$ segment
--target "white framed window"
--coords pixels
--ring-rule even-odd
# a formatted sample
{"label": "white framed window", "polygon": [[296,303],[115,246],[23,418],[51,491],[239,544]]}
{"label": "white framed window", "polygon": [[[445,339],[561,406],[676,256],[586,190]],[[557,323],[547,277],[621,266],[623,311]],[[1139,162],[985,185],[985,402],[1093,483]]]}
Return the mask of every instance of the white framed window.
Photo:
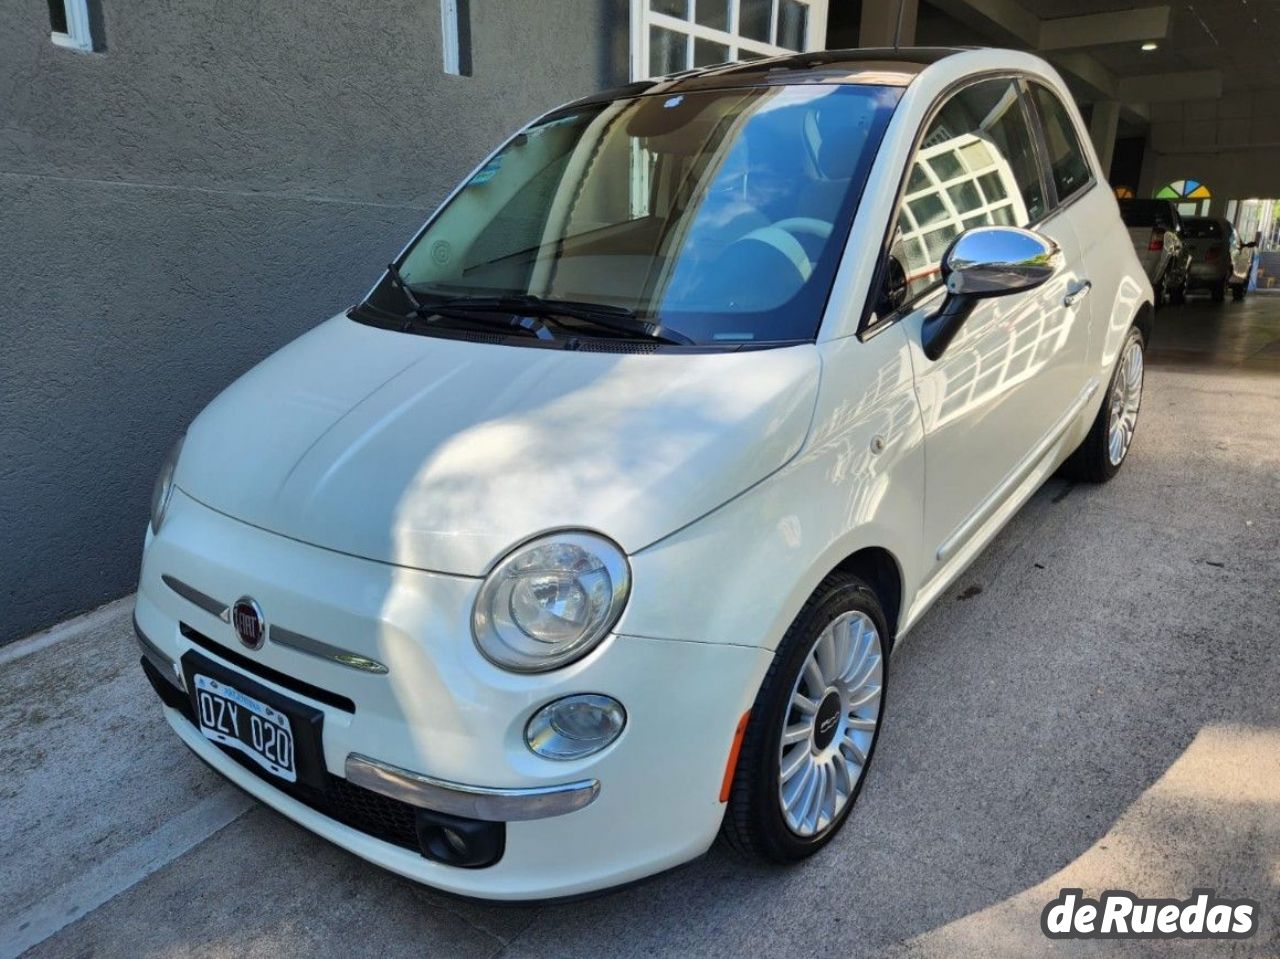
{"label": "white framed window", "polygon": [[820,49],[825,45],[828,0],[631,0],[631,79],[639,80],[723,62],[745,60]]}
{"label": "white framed window", "polygon": [[51,25],[51,39],[53,43],[66,48],[84,52],[92,51],[94,47],[89,6],[89,0],[48,0]]}

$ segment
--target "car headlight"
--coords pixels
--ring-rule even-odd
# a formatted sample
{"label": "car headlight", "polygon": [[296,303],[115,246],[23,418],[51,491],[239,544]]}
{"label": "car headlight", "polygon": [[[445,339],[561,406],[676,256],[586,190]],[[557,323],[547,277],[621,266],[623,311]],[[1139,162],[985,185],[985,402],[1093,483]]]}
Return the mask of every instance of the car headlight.
{"label": "car headlight", "polygon": [[485,579],[476,600],[472,621],[475,642],[484,656],[497,665],[516,672],[542,672],[562,666],[588,653],[608,632],[620,616],[630,589],[630,571],[625,555],[614,543],[594,533],[561,531],[520,546],[500,562]]}
{"label": "car headlight", "polygon": [[175,472],[185,436],[180,436],[168,453],[154,484],[150,512],[150,523],[153,533],[158,533],[171,497]]}

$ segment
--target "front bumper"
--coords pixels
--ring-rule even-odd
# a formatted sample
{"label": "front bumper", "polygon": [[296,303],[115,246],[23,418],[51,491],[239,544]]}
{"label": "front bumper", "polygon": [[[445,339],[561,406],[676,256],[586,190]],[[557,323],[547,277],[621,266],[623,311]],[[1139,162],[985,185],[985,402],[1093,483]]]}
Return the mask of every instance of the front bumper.
{"label": "front bumper", "polygon": [[[614,635],[581,661],[546,675],[507,674],[482,658],[469,637],[469,612],[478,580],[403,569],[307,546],[229,519],[176,492],[165,523],[145,552],[136,616],[144,643],[144,659],[171,685],[183,683],[178,663],[201,637],[199,652],[283,695],[324,711],[322,759],[331,785],[343,798],[358,788],[409,806],[505,823],[505,851],[495,864],[478,870],[448,866],[319,811],[327,807],[267,780],[203,737],[179,707],[166,702],[166,718],[187,745],[228,779],[312,831],[391,871],[452,892],[492,899],[540,899],[580,894],[641,878],[697,856],[713,842],[724,811],[718,795],[737,720],[748,709],[771,657],[767,649]],[[628,710],[628,725],[614,745],[586,760],[553,763],[529,752],[522,737],[530,715],[551,699],[574,692],[603,692],[618,698]],[[164,583],[166,575],[224,603],[249,594],[260,603],[270,623],[387,667],[383,674],[365,670],[293,645],[268,641],[245,670],[231,658],[247,656],[216,607],[206,608]],[[297,691],[312,688],[335,699],[327,703]]]}

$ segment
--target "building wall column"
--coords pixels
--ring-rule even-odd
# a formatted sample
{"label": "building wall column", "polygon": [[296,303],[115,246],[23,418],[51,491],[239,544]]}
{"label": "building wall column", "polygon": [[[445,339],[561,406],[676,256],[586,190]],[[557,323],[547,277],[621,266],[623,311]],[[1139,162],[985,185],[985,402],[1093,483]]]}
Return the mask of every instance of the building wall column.
{"label": "building wall column", "polygon": [[1112,100],[1094,102],[1089,130],[1090,136],[1099,158],[1104,176],[1109,177],[1113,158],[1120,112],[1120,102]]}
{"label": "building wall column", "polygon": [[[915,41],[918,7],[918,0],[863,0],[861,12],[859,43],[860,47],[890,47],[895,45],[904,46],[913,45]],[[902,28],[899,34],[899,22]]]}

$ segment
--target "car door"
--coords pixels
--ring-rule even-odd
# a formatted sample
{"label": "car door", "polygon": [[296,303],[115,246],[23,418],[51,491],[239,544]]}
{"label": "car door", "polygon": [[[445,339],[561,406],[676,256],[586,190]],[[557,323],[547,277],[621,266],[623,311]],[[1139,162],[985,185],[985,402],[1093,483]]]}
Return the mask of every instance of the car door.
{"label": "car door", "polygon": [[[933,577],[956,561],[1018,487],[1078,396],[1087,349],[1088,323],[1081,320],[1086,278],[1079,273],[1079,242],[1067,217],[1053,214],[1054,197],[1022,82],[1014,77],[979,81],[954,93],[930,121],[908,175],[891,253],[901,263],[910,299],[903,321],[910,342],[925,435],[926,471],[922,553]],[[928,360],[921,344],[922,322],[941,305],[942,291],[938,287],[942,256],[954,237],[979,225],[1005,225],[1034,228],[1058,242],[1065,254],[1065,268],[1037,290],[981,300],[941,358]]]}

